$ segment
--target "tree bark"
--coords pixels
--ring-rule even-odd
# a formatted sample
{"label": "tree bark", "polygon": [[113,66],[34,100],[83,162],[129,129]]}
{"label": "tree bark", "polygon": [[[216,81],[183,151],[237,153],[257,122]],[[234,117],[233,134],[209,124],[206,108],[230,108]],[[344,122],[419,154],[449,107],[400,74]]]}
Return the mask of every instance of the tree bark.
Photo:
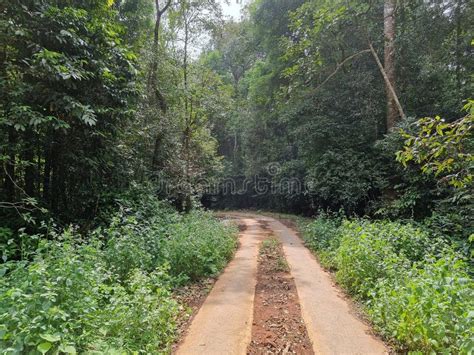
{"label": "tree bark", "polygon": [[190,212],[192,208],[192,203],[190,187],[191,182],[190,173],[190,142],[191,126],[192,104],[189,110],[188,83],[188,51],[189,33],[188,18],[185,18],[184,25],[185,36],[184,45],[183,71],[183,75],[185,96],[185,119],[184,140],[185,169],[185,175],[186,187],[184,204],[183,208],[186,213]]}
{"label": "tree bark", "polygon": [[385,0],[384,5],[384,70],[386,74],[388,82],[386,83],[387,109],[386,124],[388,132],[396,125],[398,119],[397,106],[393,92],[396,92],[396,81],[395,58],[395,18],[396,0]]}
{"label": "tree bark", "polygon": [[61,140],[60,135],[62,134],[58,131],[56,131],[51,146],[51,153],[50,157],[51,161],[51,176],[50,197],[50,206],[52,211],[56,213],[59,211],[59,203],[62,199],[61,196],[62,192],[60,188],[62,175],[61,177],[62,168],[60,160],[60,150]]}
{"label": "tree bark", "polygon": [[43,199],[49,207],[50,197],[51,173],[52,169],[52,162],[51,145],[52,145],[51,141],[52,133],[50,129],[45,139],[44,150],[43,154],[44,158],[43,184],[42,193]]}
{"label": "tree bark", "polygon": [[158,83],[157,77],[158,61],[159,41],[159,37],[161,24],[161,20],[163,15],[168,9],[171,4],[171,0],[168,0],[162,10],[160,7],[159,0],[155,0],[156,14],[154,33],[153,47],[152,60],[149,77],[148,78],[148,90],[152,97],[158,104],[160,108],[163,112],[167,112],[167,106],[166,101],[160,90],[159,90],[157,85]]}
{"label": "tree bark", "polygon": [[29,198],[35,196],[35,181],[36,173],[35,169],[34,150],[34,138],[33,133],[29,128],[24,134],[25,145],[24,158],[26,163],[25,172],[25,191]]}
{"label": "tree bark", "polygon": [[[171,0],[168,0],[162,10],[160,7],[159,0],[155,0],[156,14],[153,45],[152,61],[147,85],[148,87],[149,97],[153,99],[158,105],[162,112],[166,113],[167,109],[166,101],[158,87],[158,81],[157,77],[158,63],[159,39],[161,22],[162,16],[168,9],[171,4]],[[152,167],[153,173],[158,168],[159,162],[159,152],[161,144],[161,134],[159,131],[155,138],[152,160]]]}
{"label": "tree bark", "polygon": [[461,35],[462,31],[461,24],[461,15],[462,15],[461,11],[462,1],[460,0],[456,0],[455,11],[456,33],[456,47],[455,51],[456,55],[456,91],[458,95],[458,100],[462,100],[462,94],[461,71]]}
{"label": "tree bark", "polygon": [[5,171],[6,175],[5,179],[4,186],[6,193],[6,197],[8,202],[15,202],[15,195],[16,165],[16,153],[17,133],[14,127],[9,127],[8,136],[8,155],[9,157],[6,163],[6,167]]}

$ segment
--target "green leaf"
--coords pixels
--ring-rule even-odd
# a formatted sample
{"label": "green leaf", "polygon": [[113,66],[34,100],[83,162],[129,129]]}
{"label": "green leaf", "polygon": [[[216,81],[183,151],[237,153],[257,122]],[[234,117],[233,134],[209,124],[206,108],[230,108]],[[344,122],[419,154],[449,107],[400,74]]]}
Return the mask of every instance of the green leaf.
{"label": "green leaf", "polygon": [[48,341],[49,342],[53,342],[51,343],[57,342],[61,339],[60,335],[56,334],[42,334],[39,336],[43,339]]}
{"label": "green leaf", "polygon": [[53,345],[49,342],[43,342],[37,346],[37,350],[44,354],[50,350],[52,346]]}
{"label": "green leaf", "polygon": [[62,345],[59,347],[59,351],[64,353],[71,354],[76,354],[77,352],[75,347],[71,345]]}

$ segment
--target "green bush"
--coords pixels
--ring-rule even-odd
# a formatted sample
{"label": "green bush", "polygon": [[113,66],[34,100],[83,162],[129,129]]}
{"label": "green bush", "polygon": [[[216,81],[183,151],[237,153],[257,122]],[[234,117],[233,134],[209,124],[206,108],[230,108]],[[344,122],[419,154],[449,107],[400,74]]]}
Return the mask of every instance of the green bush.
{"label": "green bush", "polygon": [[[175,321],[178,314],[178,307],[171,294],[171,289],[182,282],[216,274],[226,265],[236,246],[236,229],[222,224],[209,214],[202,211],[193,211],[187,215],[179,214],[164,203],[143,194],[135,194],[120,201],[120,211],[114,214],[108,226],[99,228],[82,237],[71,228],[60,233],[51,232],[46,235],[27,236],[38,242],[39,246],[28,260],[0,263],[0,353],[62,353],[87,352],[110,353],[153,353],[168,352],[175,335]],[[3,235],[10,238],[7,230]]]}
{"label": "green bush", "polygon": [[172,298],[168,286],[168,277],[166,269],[160,269],[148,274],[135,268],[124,287],[116,285],[108,290],[108,302],[99,317],[101,337],[93,344],[94,349],[100,352],[110,352],[114,350],[125,351],[129,353],[142,352],[148,353],[167,352],[171,343],[175,338],[175,321],[178,314],[177,304]]}
{"label": "green bush", "polygon": [[1,260],[4,262],[11,259],[16,254],[18,250],[17,251],[18,248],[13,237],[13,232],[10,228],[0,227],[0,246],[2,251]]}
{"label": "green bush", "polygon": [[160,238],[155,238],[149,234],[147,226],[141,225],[134,216],[120,218],[116,215],[112,220],[110,226],[103,231],[99,231],[101,237],[106,240],[105,258],[111,270],[120,277],[118,279],[126,279],[134,269],[138,269],[151,271],[161,263],[157,259],[161,249],[160,244]]}
{"label": "green bush", "polygon": [[169,236],[163,246],[165,259],[170,263],[172,275],[194,280],[206,276],[212,276],[217,274],[227,263],[233,254],[236,246],[235,229],[231,227],[226,226],[215,219],[208,213],[200,211],[195,211],[184,217],[181,221],[170,226],[169,231]]}
{"label": "green bush", "polygon": [[339,229],[340,244],[335,257],[337,270],[336,279],[348,290],[360,298],[367,298],[369,294],[379,279],[389,279],[396,278],[399,271],[409,268],[413,262],[421,260],[424,256],[442,248],[443,242],[439,240],[434,240],[424,231],[409,224],[385,221],[373,222],[362,220],[350,221],[345,221]]}
{"label": "green bush", "polygon": [[340,236],[339,231],[340,221],[336,219],[325,217],[327,216],[322,215],[306,226],[303,234],[305,243],[310,249],[316,252],[322,265],[329,269],[336,269],[335,255],[340,243]]}
{"label": "green bush", "polygon": [[177,283],[193,280],[203,277],[216,275],[227,263],[236,247],[236,228],[222,224],[209,213],[197,210],[185,215],[174,212],[169,213],[167,218],[154,219],[144,219],[140,207],[137,213],[129,211],[126,217],[123,211],[115,217],[109,227],[100,231],[101,238],[106,239],[106,258],[112,270],[122,278],[126,278],[134,268],[150,271],[166,263],[170,265],[170,274]]}
{"label": "green bush", "polygon": [[11,262],[4,264],[6,275],[2,278],[0,286],[0,349],[6,353],[19,353],[56,351],[65,352],[111,349],[142,351],[153,349],[166,349],[173,337],[174,321],[176,314],[176,306],[165,286],[160,284],[156,274],[146,275],[137,270],[133,277],[119,283],[115,275],[108,270],[101,247],[101,242],[94,240],[84,244],[77,240],[78,236],[69,229],[52,241],[42,241],[37,255],[32,262]]}
{"label": "green bush", "polygon": [[396,341],[402,351],[419,351],[423,353],[456,353],[469,354],[474,348],[472,323],[474,319],[474,286],[468,264],[463,260],[464,252],[449,245],[444,238],[431,236],[425,228],[416,227],[409,223],[392,222],[388,221],[346,220],[341,224],[339,220],[332,221],[324,216],[309,224],[305,231],[305,240],[308,246],[318,254],[324,266],[328,266],[336,270],[336,280],[364,304],[370,317],[380,332]]}
{"label": "green bush", "polygon": [[474,283],[466,271],[466,264],[456,256],[454,252],[450,251],[438,259],[431,257],[424,261],[415,265],[407,272],[401,274],[394,280],[382,279],[374,290],[373,299],[368,308],[371,318],[383,333],[395,339],[409,349],[414,349],[427,353],[456,353],[467,354],[474,349],[474,331],[473,327],[474,315]]}

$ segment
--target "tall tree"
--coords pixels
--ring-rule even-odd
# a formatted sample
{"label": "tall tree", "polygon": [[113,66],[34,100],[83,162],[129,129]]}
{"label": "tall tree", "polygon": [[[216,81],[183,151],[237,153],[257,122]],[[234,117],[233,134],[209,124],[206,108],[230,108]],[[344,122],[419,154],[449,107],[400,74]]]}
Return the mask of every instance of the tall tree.
{"label": "tall tree", "polygon": [[71,218],[90,218],[104,188],[116,186],[124,182],[119,178],[125,170],[121,161],[115,160],[119,136],[127,122],[136,97],[136,57],[120,36],[126,30],[119,23],[118,13],[109,1],[12,1],[8,7],[0,10],[0,27],[3,33],[2,40],[0,80],[0,135],[9,141],[5,154],[9,159],[1,158],[5,172],[4,195],[14,202],[35,198],[52,212],[67,220]]}
{"label": "tall tree", "polygon": [[148,80],[148,90],[150,97],[150,99],[155,101],[163,112],[166,112],[167,108],[166,100],[161,92],[158,87],[157,78],[157,74],[159,58],[159,47],[161,24],[163,16],[171,5],[171,0],[167,0],[162,8],[160,6],[160,0],[155,0],[155,10],[156,14],[154,30],[153,37],[152,57]]}
{"label": "tall tree", "polygon": [[192,207],[193,183],[193,159],[195,156],[192,151],[193,147],[192,141],[196,124],[199,120],[199,103],[194,100],[196,96],[191,88],[190,77],[192,69],[191,57],[192,47],[198,43],[203,33],[211,28],[213,23],[217,21],[221,16],[220,8],[214,0],[201,0],[197,1],[181,0],[178,12],[183,49],[182,52],[182,67],[184,98],[183,96],[184,108],[183,115],[184,115],[182,136],[183,142],[184,178],[181,185],[183,194],[183,210],[190,211]]}
{"label": "tall tree", "polygon": [[[158,86],[158,76],[159,48],[161,24],[164,15],[171,5],[172,0],[167,0],[162,8],[160,6],[160,0],[155,0],[155,10],[156,14],[153,39],[152,56],[147,86],[150,103],[152,105],[157,105],[164,114],[168,110],[166,100]],[[152,157],[152,170],[154,174],[158,168],[162,136],[162,132],[156,132],[155,135],[154,147]]]}
{"label": "tall tree", "polygon": [[[396,85],[395,40],[396,35],[395,18],[397,0],[385,0],[384,3],[384,69],[389,83],[386,83],[387,109],[386,125],[389,132],[395,125],[399,116],[396,103],[396,98],[393,94],[396,89]],[[391,89],[389,85],[393,86]]]}

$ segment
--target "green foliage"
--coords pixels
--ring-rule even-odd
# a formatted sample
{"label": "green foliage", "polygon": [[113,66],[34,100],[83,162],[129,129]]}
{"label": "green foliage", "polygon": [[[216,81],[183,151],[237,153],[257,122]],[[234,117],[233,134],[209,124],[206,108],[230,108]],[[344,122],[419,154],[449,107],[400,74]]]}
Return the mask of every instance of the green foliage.
{"label": "green foliage", "polygon": [[102,194],[105,185],[110,189],[123,184],[127,177],[126,163],[117,157],[119,140],[129,118],[137,97],[139,87],[136,83],[138,65],[136,56],[121,38],[125,30],[117,21],[117,13],[104,1],[30,1],[24,2],[14,1],[0,13],[0,27],[2,31],[0,57],[2,61],[0,73],[0,131],[2,150],[8,153],[2,161],[3,168],[0,177],[5,183],[0,194],[0,200],[16,203],[27,198],[35,198],[39,204],[64,220],[91,219],[98,203],[97,195]]}
{"label": "green foliage", "polygon": [[[176,307],[169,290],[180,283],[219,273],[235,249],[235,229],[223,226],[205,212],[191,209],[218,177],[245,178],[263,177],[270,192],[287,180],[308,188],[299,193],[285,187],[275,194],[250,192],[217,201],[221,206],[262,207],[312,214],[321,209],[353,215],[423,221],[427,230],[399,222],[345,221],[323,216],[307,227],[306,241],[327,267],[337,270],[337,279],[352,293],[367,303],[375,324],[409,348],[426,352],[468,352],[469,294],[472,290],[459,255],[472,255],[474,212],[472,189],[472,100],[467,104],[468,116],[459,119],[459,103],[472,93],[472,48],[474,9],[468,1],[401,1],[396,10],[396,91],[409,117],[439,117],[399,123],[403,131],[386,132],[384,82],[367,48],[369,41],[381,57],[385,42],[383,32],[383,1],[275,0],[251,0],[241,22],[223,22],[217,0],[171,1],[153,34],[156,11],[153,2],[142,0],[12,0],[0,12],[0,245],[2,252],[0,291],[0,346],[15,352],[52,353],[95,352],[166,352],[172,339]],[[79,228],[58,233],[46,217],[60,225],[79,224]],[[189,213],[184,216],[156,198],[156,194]],[[446,251],[439,235],[448,235],[456,251]],[[210,43],[201,47],[202,33],[210,34]],[[132,188],[134,180],[153,188]],[[395,162],[395,152],[408,169]],[[271,165],[279,167],[274,175],[267,168]],[[121,207],[118,212],[112,207],[117,200]]]}
{"label": "green foliage", "polygon": [[13,231],[9,228],[0,227],[0,244],[2,252],[2,261],[5,262],[11,259],[13,255],[15,255],[17,251],[17,247],[13,238]]}
{"label": "green foliage", "polygon": [[[395,163],[395,153],[403,149],[403,138],[399,132],[387,132],[385,127],[386,103],[383,79],[367,43],[372,43],[379,57],[383,58],[384,40],[383,1],[290,1],[258,0],[250,3],[247,17],[239,24],[226,25],[223,32],[232,39],[245,33],[245,40],[239,41],[240,56],[222,43],[223,39],[216,34],[212,41],[212,61],[208,65],[226,81],[238,72],[238,79],[234,89],[235,107],[228,116],[233,126],[219,125],[215,130],[227,162],[226,177],[251,179],[256,175],[267,178],[266,166],[278,163],[284,171],[288,165],[299,167],[286,175],[271,177],[271,186],[275,186],[281,177],[295,178],[308,189],[304,195],[249,192],[244,199],[237,196],[224,196],[216,203],[220,207],[250,207],[289,211],[311,215],[320,209],[337,211],[342,207],[347,215],[424,219],[432,215],[451,216],[452,235],[469,235],[469,209],[466,200],[472,200],[472,193],[456,197],[448,187],[437,184],[435,177],[422,174],[414,165],[404,170]],[[471,50],[473,10],[466,0],[443,2],[417,0],[398,4],[396,8],[396,73],[395,88],[405,112],[410,117],[443,116],[450,125],[459,118],[460,102],[471,94],[473,65],[468,54]],[[451,167],[464,160],[461,180],[466,177],[472,163],[467,156],[471,138],[459,130],[457,136],[460,143],[455,150],[445,133],[439,144],[456,156]],[[418,133],[410,118],[399,124],[408,134],[417,137]],[[468,212],[454,216],[456,209]],[[455,170],[439,177],[458,174]]]}
{"label": "green foliage", "polygon": [[171,273],[177,277],[194,280],[206,276],[214,276],[225,266],[232,256],[236,246],[236,241],[233,236],[235,229],[226,226],[211,217],[209,213],[197,211],[183,217],[179,223],[171,224],[169,236],[163,247],[163,252],[171,267]]}
{"label": "green foliage", "polygon": [[[375,149],[379,166],[382,170],[380,173],[384,176],[388,176],[380,186],[383,192],[382,198],[378,201],[374,201],[370,207],[371,213],[378,217],[389,218],[393,219],[400,218],[404,219],[409,218],[420,220],[430,215],[431,211],[435,208],[436,200],[446,198],[448,192],[439,189],[434,178],[431,176],[420,174],[419,170],[414,166],[408,166],[405,168],[394,159],[395,153],[403,148],[404,140],[399,130],[394,130],[381,139],[376,142]],[[410,118],[398,125],[399,128],[407,131],[412,132],[414,119]]]}
{"label": "green foliage", "polygon": [[373,292],[373,299],[368,308],[371,319],[381,329],[382,333],[397,340],[401,346],[427,353],[450,353],[469,354],[474,347],[472,340],[473,334],[472,324],[473,320],[474,294],[474,284],[471,277],[466,271],[466,265],[455,252],[447,251],[438,258],[429,257],[405,272],[399,272],[396,278],[392,280],[384,279],[380,281]]}
{"label": "green foliage", "polygon": [[196,210],[184,215],[172,210],[166,203],[159,201],[142,191],[133,193],[132,201],[122,200],[122,209],[113,219],[109,227],[96,232],[100,238],[108,241],[105,250],[105,257],[112,270],[123,278],[128,277],[129,273],[136,268],[147,271],[152,271],[157,267],[165,264],[169,266],[169,272],[175,283],[216,275],[227,263],[236,247],[235,228],[223,225],[207,212]]}
{"label": "green foliage", "polygon": [[[30,261],[8,261],[1,266],[0,301],[0,350],[7,353],[44,352],[137,352],[154,353],[167,352],[176,335],[175,322],[178,312],[178,307],[171,294],[171,289],[186,281],[215,275],[226,265],[236,246],[235,229],[224,225],[205,212],[195,211],[185,216],[175,211],[166,203],[156,200],[147,189],[138,188],[122,196],[120,203],[122,207],[113,217],[109,225],[93,231],[84,237],[71,228],[59,234],[52,232],[46,236],[28,236],[38,239],[39,243]],[[9,237],[9,231],[5,230],[5,236]]]}
{"label": "green foliage", "polygon": [[371,291],[380,279],[390,279],[397,276],[397,272],[408,267],[414,262],[421,260],[426,255],[436,253],[438,249],[442,248],[442,241],[431,238],[426,232],[411,225],[394,222],[371,222],[362,220],[351,222],[344,222],[339,231],[341,236],[340,245],[336,253],[336,278],[347,290],[364,299],[368,297]]}
{"label": "green foliage", "polygon": [[33,262],[9,262],[4,265],[7,269],[0,286],[1,331],[0,348],[7,353],[23,353],[35,350],[42,352],[50,350],[64,352],[107,351],[112,349],[134,351],[157,349],[166,349],[174,334],[174,320],[177,311],[159,271],[147,274],[137,270],[127,279],[121,280],[108,269],[101,246],[101,242],[94,240],[84,244],[74,231],[70,230],[58,235],[53,235],[53,241],[42,241]]}
{"label": "green foliage", "polygon": [[422,172],[426,174],[432,174],[447,181],[456,188],[466,188],[472,185],[473,179],[474,146],[472,134],[474,123],[474,101],[470,100],[463,109],[469,113],[464,117],[451,123],[447,123],[438,116],[434,118],[424,118],[417,121],[416,123],[418,130],[417,135],[414,136],[406,132],[401,133],[406,138],[404,150],[397,152],[397,160],[406,166],[408,162],[413,161],[421,165]]}
{"label": "green foliage", "polygon": [[438,236],[432,236],[424,229],[405,223],[382,221],[371,222],[367,220],[341,220],[322,216],[305,227],[304,236],[306,244],[318,255],[325,266],[336,270],[336,280],[346,289],[363,303],[370,318],[380,332],[389,338],[394,339],[400,350],[427,353],[457,353],[468,354],[472,349],[472,317],[474,286],[465,258],[468,254],[463,250],[450,246],[447,242]]}
{"label": "green foliage", "polygon": [[331,218],[323,215],[317,218],[311,223],[307,224],[305,227],[303,236],[305,243],[311,250],[316,251],[320,261],[323,266],[330,269],[336,269],[336,259],[335,261],[336,252],[340,244],[341,237],[338,230],[341,223],[341,221],[335,218]]}
{"label": "green foliage", "polygon": [[321,155],[317,161],[308,170],[306,178],[308,189],[314,201],[317,201],[320,206],[334,210],[340,207],[344,209],[349,215],[359,210],[374,194],[383,182],[383,176],[379,173],[376,165],[372,161],[368,160],[366,154],[361,154],[351,149],[343,151],[335,150],[328,151]]}

